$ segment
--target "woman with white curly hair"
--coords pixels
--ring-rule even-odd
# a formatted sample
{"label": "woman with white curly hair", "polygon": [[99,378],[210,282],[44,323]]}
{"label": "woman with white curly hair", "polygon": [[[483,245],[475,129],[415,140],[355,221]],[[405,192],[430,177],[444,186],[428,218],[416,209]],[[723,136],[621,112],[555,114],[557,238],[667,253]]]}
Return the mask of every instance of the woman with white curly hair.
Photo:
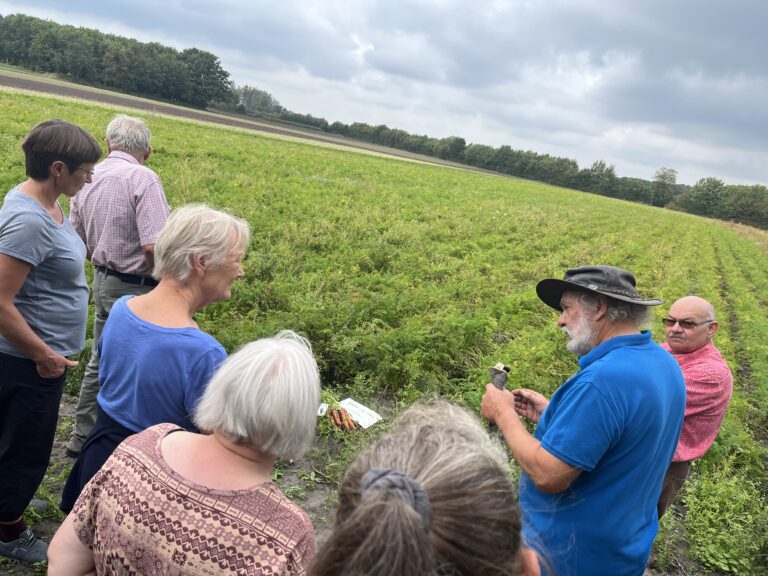
{"label": "woman with white curly hair", "polygon": [[270,478],[276,458],[298,458],[312,442],[320,396],[319,372],[308,342],[292,332],[287,331],[246,345],[223,364],[207,387],[193,421],[204,434],[186,431],[175,424],[159,424],[124,441],[87,485],[51,543],[49,551],[49,575],[61,575],[130,573],[135,574],[191,575],[231,574],[304,576],[315,555],[314,532],[307,514],[288,500]]}

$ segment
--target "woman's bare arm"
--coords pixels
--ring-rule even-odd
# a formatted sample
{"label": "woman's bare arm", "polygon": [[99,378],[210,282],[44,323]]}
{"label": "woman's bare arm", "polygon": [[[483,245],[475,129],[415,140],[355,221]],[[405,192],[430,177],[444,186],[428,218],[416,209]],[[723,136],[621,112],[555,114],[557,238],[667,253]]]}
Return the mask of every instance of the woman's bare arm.
{"label": "woman's bare arm", "polygon": [[54,378],[60,376],[66,367],[72,367],[78,364],[55,352],[34,333],[14,304],[14,299],[25,282],[31,268],[30,264],[8,255],[0,253],[0,334],[16,349],[35,362],[39,375],[44,378]]}
{"label": "woman's bare arm", "polygon": [[96,574],[93,553],[86,545],[81,542],[75,531],[73,515],[69,514],[57,531],[48,549],[48,576],[88,576]]}

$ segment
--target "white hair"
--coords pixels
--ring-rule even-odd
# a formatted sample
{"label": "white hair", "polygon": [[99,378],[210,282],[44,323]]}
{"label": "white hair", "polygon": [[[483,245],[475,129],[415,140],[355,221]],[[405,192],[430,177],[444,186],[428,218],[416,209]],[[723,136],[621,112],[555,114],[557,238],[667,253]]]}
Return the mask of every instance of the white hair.
{"label": "white hair", "polygon": [[566,348],[571,352],[580,356],[586,355],[596,346],[595,339],[595,332],[592,324],[585,314],[580,314],[575,323],[571,323],[567,326],[562,326],[561,329],[568,337]]}
{"label": "white hair", "polygon": [[211,380],[198,406],[194,421],[200,430],[211,433],[218,432],[236,443],[249,444],[280,458],[295,458],[301,456],[310,445],[314,436],[320,395],[320,380],[318,368],[308,341],[292,331],[282,331],[275,336],[248,343],[225,361]]}
{"label": "white hair", "polygon": [[604,298],[607,304],[606,315],[609,322],[614,323],[626,321],[632,321],[638,328],[649,324],[653,316],[653,311],[650,307],[620,300],[602,295],[588,292],[581,292],[578,297],[579,301],[595,309],[598,307],[600,299]]}
{"label": "white hair", "polygon": [[192,273],[195,256],[204,257],[213,268],[221,265],[232,250],[243,254],[250,243],[250,231],[248,223],[241,219],[203,205],[189,205],[177,209],[170,215],[165,226],[158,236],[155,246],[153,275],[157,280],[168,276],[180,282],[186,281]]}
{"label": "white hair", "polygon": [[111,148],[133,154],[144,154],[150,150],[150,144],[151,134],[149,128],[140,118],[124,115],[117,115],[110,123],[107,128],[106,137]]}

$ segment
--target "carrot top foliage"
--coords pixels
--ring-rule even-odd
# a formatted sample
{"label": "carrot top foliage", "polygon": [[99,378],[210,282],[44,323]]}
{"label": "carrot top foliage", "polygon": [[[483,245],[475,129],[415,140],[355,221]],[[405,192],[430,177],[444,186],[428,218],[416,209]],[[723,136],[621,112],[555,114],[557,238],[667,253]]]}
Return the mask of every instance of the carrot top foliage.
{"label": "carrot top foliage", "polygon": [[[768,302],[768,244],[722,224],[702,218],[545,185],[308,144],[143,114],[152,130],[154,154],[147,164],[161,176],[171,205],[204,202],[249,220],[254,235],[245,264],[245,278],[234,285],[231,301],[210,306],[198,315],[199,325],[231,350],[247,341],[288,328],[309,337],[321,365],[324,387],[362,399],[385,398],[404,405],[431,391],[477,406],[487,378],[487,367],[501,360],[511,366],[508,385],[531,387],[549,395],[578,367],[555,324],[556,314],[537,299],[534,286],[542,277],[561,277],[567,267],[605,263],[634,271],[641,294],[672,300],[695,293],[713,302],[722,328],[715,339],[737,377],[733,403],[715,447],[696,466],[683,497],[687,510],[686,527],[673,513],[666,516],[656,545],[660,564],[685,555],[708,570],[754,575],[768,571],[768,521],[763,511],[768,507],[765,439],[768,434],[768,338],[765,319]],[[20,142],[32,124],[58,116],[83,126],[100,139],[116,110],[94,105],[0,91],[0,196],[25,177]],[[651,328],[657,341],[663,339],[662,306]]]}

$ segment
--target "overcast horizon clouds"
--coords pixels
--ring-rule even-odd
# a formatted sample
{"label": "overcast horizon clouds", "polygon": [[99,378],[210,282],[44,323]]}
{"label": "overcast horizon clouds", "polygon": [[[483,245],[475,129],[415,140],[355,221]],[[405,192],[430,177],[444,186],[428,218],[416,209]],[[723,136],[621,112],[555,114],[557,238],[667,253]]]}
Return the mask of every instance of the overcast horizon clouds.
{"label": "overcast horizon clouds", "polygon": [[67,2],[48,0],[0,1],[0,14],[21,13],[147,41],[155,41],[181,49],[195,47],[214,53],[235,82],[268,91],[288,109],[346,123],[363,122],[436,137],[461,136],[469,143],[502,145],[576,159],[582,168],[599,159],[616,166],[617,175],[651,179],[661,166],[678,170],[678,183],[693,184],[700,178],[713,176],[732,184],[767,184],[768,104],[768,41],[762,28],[768,20],[768,4],[758,0],[704,1],[623,0],[551,0],[547,1],[369,0],[226,0],[214,2],[199,0]]}

